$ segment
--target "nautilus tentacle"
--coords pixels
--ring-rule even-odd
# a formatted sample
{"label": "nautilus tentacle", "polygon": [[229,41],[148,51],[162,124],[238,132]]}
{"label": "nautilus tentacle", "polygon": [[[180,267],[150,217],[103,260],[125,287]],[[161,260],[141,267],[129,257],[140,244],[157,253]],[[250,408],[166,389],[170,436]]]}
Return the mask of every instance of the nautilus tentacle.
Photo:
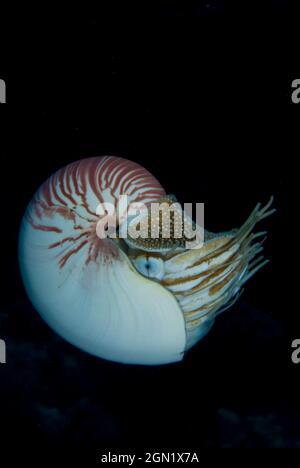
{"label": "nautilus tentacle", "polygon": [[[180,305],[185,319],[187,337],[186,350],[192,346],[207,333],[213,324],[215,317],[233,304],[238,298],[242,292],[241,288],[250,277],[268,262],[263,256],[257,256],[262,250],[262,241],[252,242],[266,233],[260,232],[253,234],[253,229],[259,221],[272,214],[275,210],[268,210],[274,201],[272,197],[268,204],[263,209],[259,203],[241,228],[228,233],[219,234],[205,233],[208,239],[200,249],[194,249],[166,254],[161,253],[161,258],[164,258],[164,275],[159,278],[162,285],[174,294]],[[143,259],[149,262],[154,254],[150,251],[146,254],[133,251],[131,255],[133,262],[140,271]]]}
{"label": "nautilus tentacle", "polygon": [[270,209],[272,199],[263,209],[258,204],[241,229],[217,235],[206,231],[204,244],[200,249],[187,250],[182,239],[175,238],[172,230],[169,239],[134,238],[100,238],[97,234],[97,224],[99,220],[99,204],[111,202],[116,210],[120,207],[122,195],[127,195],[129,203],[143,202],[148,208],[152,202],[176,200],[167,196],[159,183],[147,170],[135,163],[121,158],[108,156],[98,158],[88,158],[71,164],[59,170],[44,183],[36,193],[28,207],[23,219],[20,232],[19,253],[21,272],[27,292],[32,302],[41,315],[52,328],[69,342],[90,353],[103,358],[127,363],[150,364],[161,364],[180,360],[186,351],[208,332],[217,314],[229,307],[238,297],[245,282],[266,263],[261,256],[256,256],[262,251],[262,242],[257,240],[263,233],[252,234],[256,223],[272,213]]}

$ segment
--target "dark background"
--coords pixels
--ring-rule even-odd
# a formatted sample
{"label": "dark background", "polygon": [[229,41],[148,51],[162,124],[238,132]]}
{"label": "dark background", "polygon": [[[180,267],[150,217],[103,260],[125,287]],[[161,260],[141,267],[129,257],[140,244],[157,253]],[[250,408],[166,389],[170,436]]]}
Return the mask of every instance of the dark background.
{"label": "dark background", "polygon": [[[151,6],[127,7],[110,16],[98,11],[73,12],[65,18],[52,12],[42,12],[32,25],[19,18],[14,29],[7,32],[0,74],[7,84],[7,105],[0,105],[1,207],[1,280],[0,337],[7,342],[7,365],[0,365],[0,420],[1,446],[5,447],[11,458],[54,457],[58,462],[64,453],[68,459],[81,454],[93,464],[106,447],[130,449],[152,448],[195,449],[233,447],[267,448],[300,447],[299,365],[291,362],[291,341],[300,337],[297,274],[298,232],[298,159],[300,107],[291,102],[291,82],[300,76],[297,41],[297,12],[292,2],[277,1],[228,3],[221,1],[195,2],[186,7],[177,2],[158,8]],[[26,206],[38,186],[57,169],[74,160],[104,154],[118,155],[141,163],[158,178],[168,193],[174,193],[181,202],[205,202],[205,227],[216,232],[240,226],[258,201],[265,203],[274,194],[277,213],[260,226],[269,231],[265,252],[271,262],[248,283],[242,298],[219,318],[209,335],[187,354],[182,363],[157,367],[129,366],[104,361],[83,353],[56,336],[39,317],[27,298],[20,279],[16,252],[19,223]]]}

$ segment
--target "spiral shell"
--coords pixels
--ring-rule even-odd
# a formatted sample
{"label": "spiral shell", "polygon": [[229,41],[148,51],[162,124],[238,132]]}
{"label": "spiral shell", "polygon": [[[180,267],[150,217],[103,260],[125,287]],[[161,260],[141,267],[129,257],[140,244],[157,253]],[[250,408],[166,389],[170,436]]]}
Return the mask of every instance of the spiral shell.
{"label": "spiral shell", "polygon": [[96,229],[99,218],[96,210],[100,203],[111,202],[117,210],[122,195],[126,195],[130,203],[141,202],[146,205],[166,198],[166,193],[156,178],[138,164],[118,157],[106,156],[86,159],[72,163],[56,172],[37,191],[27,209],[22,221],[19,239],[19,258],[21,271],[26,290],[34,306],[50,327],[66,340],[85,351],[102,358],[131,364],[163,364],[180,360],[186,351],[204,336],[213,324],[216,314],[230,305],[236,298],[244,282],[265,263],[261,258],[253,260],[261,248],[261,243],[251,243],[259,235],[250,234],[258,221],[271,213],[268,209],[270,204],[261,210],[258,205],[241,229],[220,235],[205,233],[206,239],[202,249],[186,250],[181,242],[171,238],[167,244],[153,243],[147,239],[142,243],[133,239],[98,238]]}

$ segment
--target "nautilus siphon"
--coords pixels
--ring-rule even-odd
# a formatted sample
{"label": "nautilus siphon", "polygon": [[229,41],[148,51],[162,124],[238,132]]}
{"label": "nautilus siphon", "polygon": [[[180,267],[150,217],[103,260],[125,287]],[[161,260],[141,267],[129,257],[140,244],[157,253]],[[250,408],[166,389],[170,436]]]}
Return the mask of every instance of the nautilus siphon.
{"label": "nautilus siphon", "polygon": [[21,273],[28,296],[36,309],[52,329],[69,342],[83,350],[101,358],[125,363],[154,365],[180,361],[186,352],[209,331],[217,315],[232,305],[239,295],[245,282],[266,262],[260,254],[262,247],[262,232],[252,233],[256,223],[272,213],[272,200],[263,208],[259,203],[241,228],[226,233],[214,234],[204,230],[204,242],[200,248],[186,248],[183,239],[173,235],[172,229],[167,239],[162,236],[162,218],[158,217],[159,236],[155,238],[122,236],[118,235],[102,237],[97,234],[99,219],[108,213],[99,214],[99,204],[111,203],[116,208],[125,194],[129,203],[142,202],[148,210],[154,202],[171,203],[176,198],[167,195],[157,179],[139,164],[119,157],[104,156],[83,159],[70,164],[54,173],[38,190],[29,204],[22,220],[19,238],[19,258]]}

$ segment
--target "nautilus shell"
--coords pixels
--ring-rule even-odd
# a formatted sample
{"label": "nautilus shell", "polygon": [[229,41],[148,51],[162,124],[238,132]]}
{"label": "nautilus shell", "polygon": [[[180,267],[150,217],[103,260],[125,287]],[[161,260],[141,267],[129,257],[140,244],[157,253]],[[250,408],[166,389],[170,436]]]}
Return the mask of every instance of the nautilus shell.
{"label": "nautilus shell", "polygon": [[122,196],[126,195],[130,203],[143,202],[147,208],[153,202],[174,200],[167,196],[163,188],[155,177],[137,163],[115,156],[105,156],[84,159],[70,164],[54,173],[38,190],[29,204],[21,224],[19,240],[19,257],[21,273],[28,296],[37,310],[52,329],[69,342],[87,352],[104,359],[133,364],[163,364],[181,360],[186,352],[208,332],[218,314],[230,306],[238,298],[243,284],[266,262],[257,254],[262,250],[261,241],[256,241],[263,233],[252,234],[256,223],[273,212],[270,208],[272,200],[263,208],[258,205],[240,229],[221,234],[214,234],[204,231],[204,244],[200,248],[186,249],[183,241],[170,235],[170,239],[156,238],[100,238],[97,234],[97,224],[100,218],[98,205],[107,201],[117,207]]}

